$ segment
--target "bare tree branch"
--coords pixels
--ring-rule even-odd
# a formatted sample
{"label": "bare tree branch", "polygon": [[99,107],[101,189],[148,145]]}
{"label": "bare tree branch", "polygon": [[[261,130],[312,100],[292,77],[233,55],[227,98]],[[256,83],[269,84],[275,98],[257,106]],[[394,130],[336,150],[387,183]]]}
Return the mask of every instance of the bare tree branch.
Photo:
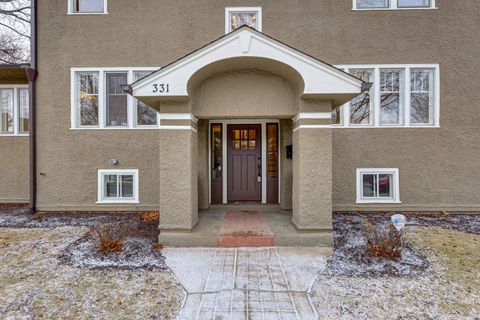
{"label": "bare tree branch", "polygon": [[30,29],[31,11],[30,0],[0,0],[0,63],[22,63],[29,62],[30,58]]}

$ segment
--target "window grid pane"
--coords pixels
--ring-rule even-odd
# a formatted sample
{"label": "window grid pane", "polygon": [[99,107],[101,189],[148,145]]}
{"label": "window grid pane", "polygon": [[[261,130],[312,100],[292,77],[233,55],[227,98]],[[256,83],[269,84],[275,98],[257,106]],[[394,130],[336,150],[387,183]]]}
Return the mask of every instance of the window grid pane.
{"label": "window grid pane", "polygon": [[239,28],[244,25],[246,25],[252,28],[257,29],[257,20],[258,22],[257,12],[234,12],[230,13],[230,31],[233,31]]}
{"label": "window grid pane", "polygon": [[0,127],[2,133],[9,133],[9,134],[14,132],[14,123],[13,125],[14,119],[14,89],[0,89]]}
{"label": "window grid pane", "polygon": [[121,86],[127,84],[127,73],[107,73],[106,76],[107,97],[106,102],[106,126],[128,126],[127,103],[127,93],[124,92]]}
{"label": "window grid pane", "polygon": [[403,69],[381,69],[380,72],[380,123],[382,125],[397,125],[402,123],[403,97]]}
{"label": "window grid pane", "polygon": [[399,8],[418,7],[430,7],[431,5],[430,0],[397,0],[398,2],[398,6]]}
{"label": "window grid pane", "polygon": [[120,192],[119,197],[122,198],[133,198],[133,184],[134,180],[133,175],[120,175],[120,179],[119,183],[121,184],[119,187]]}
{"label": "window grid pane", "polygon": [[410,123],[415,124],[433,124],[433,102],[434,104],[433,90],[434,74],[432,69],[412,69],[410,77],[411,88],[410,119]]}
{"label": "window grid pane", "polygon": [[[157,111],[146,104],[140,101],[136,100],[137,112],[137,125],[142,126],[147,125],[149,126],[153,125],[157,125]],[[144,71],[140,72],[134,72],[135,81],[136,80],[138,80],[150,74],[152,72],[148,71],[142,72]]]}
{"label": "window grid pane", "polygon": [[104,0],[71,0],[74,4],[74,10],[75,12],[94,13],[103,13],[104,11]]}
{"label": "window grid pane", "polygon": [[357,0],[357,8],[388,8],[390,5],[389,0]]}
{"label": "window grid pane", "polygon": [[77,73],[76,77],[77,85],[79,111],[79,118],[80,116],[79,125],[82,126],[98,126],[98,73]]}
{"label": "window grid pane", "polygon": [[[369,92],[361,94],[350,101],[350,123],[356,125],[366,125],[371,124],[372,114],[372,106],[373,101],[371,97],[372,97],[373,85]],[[373,82],[373,70],[350,69],[350,72],[352,75],[368,83]]]}
{"label": "window grid pane", "polygon": [[118,182],[117,184],[118,176],[116,175],[105,175],[104,178],[104,197],[107,198],[117,198],[118,196]]}
{"label": "window grid pane", "polygon": [[19,89],[19,98],[18,96],[19,104],[18,120],[19,122],[19,132],[21,133],[25,133],[29,132],[29,93],[28,89]]}

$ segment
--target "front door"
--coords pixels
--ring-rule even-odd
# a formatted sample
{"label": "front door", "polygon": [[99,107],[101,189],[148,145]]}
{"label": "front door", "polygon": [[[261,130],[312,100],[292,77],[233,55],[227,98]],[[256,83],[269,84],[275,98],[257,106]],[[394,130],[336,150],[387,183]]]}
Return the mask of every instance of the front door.
{"label": "front door", "polygon": [[262,189],[262,183],[261,179],[262,173],[261,162],[261,125],[243,125],[234,124],[228,125],[227,136],[228,170],[228,188],[227,196],[229,202],[260,202],[262,197],[261,191]]}

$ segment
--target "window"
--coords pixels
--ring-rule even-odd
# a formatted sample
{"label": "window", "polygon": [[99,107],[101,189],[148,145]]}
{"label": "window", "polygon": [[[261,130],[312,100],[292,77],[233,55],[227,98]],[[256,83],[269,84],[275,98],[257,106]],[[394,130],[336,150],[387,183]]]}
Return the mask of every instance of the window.
{"label": "window", "polygon": [[0,88],[0,135],[23,135],[28,134],[29,128],[29,94],[28,87],[15,85],[9,86],[2,86]]}
{"label": "window", "polygon": [[138,170],[136,169],[131,170],[127,169],[122,169],[108,170],[98,170],[98,203],[138,203]]}
{"label": "window", "polygon": [[351,66],[340,66],[339,68],[367,82],[373,83],[370,91],[361,94],[346,104],[335,110],[333,114],[334,123],[336,127],[348,127],[352,128],[367,127],[440,127],[440,120],[439,65],[353,65]]}
{"label": "window", "polygon": [[403,70],[394,70],[382,69],[380,73],[380,125],[402,124],[403,97],[402,93],[403,91]]}
{"label": "window", "polygon": [[353,0],[353,9],[366,10],[376,10],[403,9],[431,9],[435,8],[435,0]]}
{"label": "window", "polygon": [[130,96],[124,91],[123,86],[131,83],[151,73],[155,68],[121,68],[110,67],[106,68],[72,68],[71,72],[72,90],[71,102],[72,114],[71,124],[72,128],[91,129],[119,129],[134,128],[145,129],[158,128],[158,118],[156,110]]}
{"label": "window", "polygon": [[[136,105],[137,113],[136,111],[137,119],[137,126],[148,126],[157,125],[158,123],[157,111],[149,106],[140,101],[136,101]],[[154,71],[146,71],[142,72],[134,72],[134,77],[136,81],[148,75]]]}
{"label": "window", "polygon": [[[371,124],[372,117],[372,110],[373,102],[371,93],[373,90],[372,88],[369,92],[363,93],[350,101],[350,123],[353,125],[360,125]],[[351,69],[350,73],[356,77],[368,83],[373,82],[373,70]]]}
{"label": "window", "polygon": [[122,90],[122,85],[128,85],[127,73],[106,73],[106,126],[128,126],[127,111],[127,93]]}
{"label": "window", "polygon": [[433,124],[433,103],[434,99],[433,95],[434,73],[433,69],[411,69],[411,95],[410,99],[411,103],[410,110],[410,124],[415,125],[420,124],[429,125]]}
{"label": "window", "polygon": [[357,169],[357,203],[400,203],[399,194],[399,170],[396,168],[383,168],[381,169]]}
{"label": "window", "polygon": [[107,0],[69,0],[69,13],[78,14],[78,13],[85,14],[101,14],[106,13]]}
{"label": "window", "polygon": [[78,126],[98,126],[99,115],[98,111],[98,94],[99,76],[98,72],[80,72],[76,74],[76,89],[78,112]]}
{"label": "window", "polygon": [[233,7],[225,9],[225,33],[231,32],[241,27],[241,26],[246,25],[259,31],[262,31],[262,11],[261,7]]}

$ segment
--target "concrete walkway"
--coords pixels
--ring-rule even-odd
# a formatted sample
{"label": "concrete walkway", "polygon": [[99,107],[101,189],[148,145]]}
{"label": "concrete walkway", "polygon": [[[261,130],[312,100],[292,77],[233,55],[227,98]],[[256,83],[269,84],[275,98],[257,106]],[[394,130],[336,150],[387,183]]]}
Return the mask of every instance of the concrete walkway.
{"label": "concrete walkway", "polygon": [[164,252],[168,266],[173,270],[177,279],[187,292],[187,297],[178,319],[206,320],[215,319],[247,320],[260,319],[264,320],[275,319],[284,320],[297,319],[317,319],[317,314],[311,303],[309,290],[317,274],[325,267],[326,261],[331,253],[331,249],[319,247],[303,248],[166,248]]}

